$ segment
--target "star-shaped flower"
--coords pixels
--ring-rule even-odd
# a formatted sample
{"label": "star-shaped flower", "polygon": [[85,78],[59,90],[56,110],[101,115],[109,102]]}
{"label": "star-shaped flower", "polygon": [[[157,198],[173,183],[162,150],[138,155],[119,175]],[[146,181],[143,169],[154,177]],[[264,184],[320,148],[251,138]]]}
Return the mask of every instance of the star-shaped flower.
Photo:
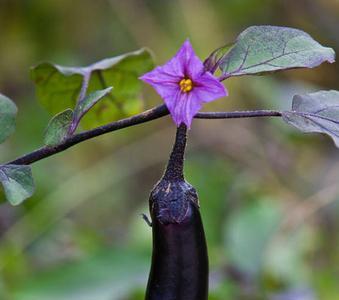
{"label": "star-shaped flower", "polygon": [[203,102],[210,102],[218,98],[228,95],[227,91],[217,78],[213,76],[210,72],[205,71],[202,61],[196,55],[189,41],[187,39],[175,56],[165,64],[156,68],[140,77],[140,79],[152,86],[163,99],[173,119],[177,126],[183,123],[190,127],[193,117],[201,109]]}

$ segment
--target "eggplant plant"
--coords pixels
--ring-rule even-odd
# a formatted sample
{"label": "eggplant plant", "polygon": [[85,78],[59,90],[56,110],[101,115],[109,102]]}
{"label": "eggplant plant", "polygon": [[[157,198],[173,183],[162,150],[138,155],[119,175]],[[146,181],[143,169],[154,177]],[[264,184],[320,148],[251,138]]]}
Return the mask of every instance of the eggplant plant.
{"label": "eggplant plant", "polygon": [[[0,180],[7,200],[13,205],[18,205],[34,194],[34,187],[31,164],[61,152],[86,140],[111,132],[155,120],[170,115],[177,129],[176,139],[164,175],[152,190],[149,200],[151,222],[145,217],[153,232],[153,250],[151,266],[145,300],[208,300],[208,254],[203,224],[200,214],[197,192],[184,178],[184,157],[187,130],[191,128],[194,118],[207,119],[220,119],[262,117],[279,117],[285,122],[304,132],[324,133],[331,137],[339,148],[339,91],[334,90],[295,95],[292,100],[292,107],[290,111],[267,110],[255,110],[219,112],[199,112],[203,104],[227,96],[229,92],[223,84],[228,78],[249,75],[263,75],[294,68],[313,68],[325,62],[334,63],[335,55],[333,49],[321,45],[305,32],[293,28],[270,26],[252,26],[243,31],[234,42],[213,51],[205,60],[201,60],[195,53],[189,40],[185,41],[173,58],[163,65],[154,68],[153,57],[149,49],[142,49],[115,57],[105,59],[84,67],[67,67],[49,63],[40,63],[31,69],[31,78],[35,84],[37,97],[43,107],[54,115],[47,126],[42,147],[6,163],[0,164]],[[6,96],[0,94],[0,143],[15,131],[16,104]],[[140,95],[142,81],[152,86],[165,103],[143,111]]]}

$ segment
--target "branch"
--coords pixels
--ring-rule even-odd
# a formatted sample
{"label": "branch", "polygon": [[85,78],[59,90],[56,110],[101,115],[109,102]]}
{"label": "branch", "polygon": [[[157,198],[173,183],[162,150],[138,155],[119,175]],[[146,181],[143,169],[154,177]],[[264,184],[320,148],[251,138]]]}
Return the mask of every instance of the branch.
{"label": "branch", "polygon": [[[160,118],[169,114],[169,112],[165,104],[164,104],[143,112],[134,116],[116,121],[103,126],[98,127],[91,130],[85,131],[67,138],[64,142],[54,147],[46,146],[40,148],[34,151],[5,164],[28,165],[63,151],[75,145],[84,141],[104,134],[110,132],[148,122]],[[219,119],[238,118],[261,117],[277,117],[281,116],[281,112],[268,110],[258,110],[254,111],[245,111],[223,112],[202,112],[197,114],[194,118],[205,119]]]}
{"label": "branch", "polygon": [[143,112],[134,116],[116,121],[103,126],[98,127],[91,130],[85,131],[75,135],[68,138],[62,143],[58,145],[53,147],[45,146],[36,150],[32,152],[7,163],[7,164],[26,165],[30,164],[63,151],[79,143],[84,141],[104,134],[110,132],[146,122],[159,118],[168,114],[169,113],[165,105],[161,105],[149,110]]}
{"label": "branch", "polygon": [[237,118],[241,118],[262,117],[279,117],[283,114],[281,112],[272,110],[255,110],[253,111],[243,111],[223,112],[203,112],[196,114],[194,118],[203,119],[220,119]]}

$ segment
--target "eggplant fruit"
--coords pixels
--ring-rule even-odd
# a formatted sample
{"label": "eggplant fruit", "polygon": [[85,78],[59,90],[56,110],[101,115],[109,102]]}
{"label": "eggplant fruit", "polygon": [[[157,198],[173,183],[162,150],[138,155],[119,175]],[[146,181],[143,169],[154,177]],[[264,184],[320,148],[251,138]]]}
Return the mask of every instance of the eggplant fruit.
{"label": "eggplant fruit", "polygon": [[186,182],[183,174],[184,154],[186,143],[186,135],[187,129],[185,125],[181,125],[177,130],[175,143],[164,175],[152,190],[149,201],[152,222],[153,244],[152,263],[146,293],[146,300],[208,300],[208,260],[207,249],[203,225],[199,210],[198,196],[193,186]]}

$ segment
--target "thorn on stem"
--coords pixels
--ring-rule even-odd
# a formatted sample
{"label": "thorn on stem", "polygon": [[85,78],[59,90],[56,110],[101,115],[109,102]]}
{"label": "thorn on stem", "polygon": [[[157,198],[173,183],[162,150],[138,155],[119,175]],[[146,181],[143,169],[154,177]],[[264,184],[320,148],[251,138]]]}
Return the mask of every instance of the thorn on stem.
{"label": "thorn on stem", "polygon": [[152,223],[146,214],[142,213],[141,215],[143,219],[147,224],[149,227],[152,227]]}

